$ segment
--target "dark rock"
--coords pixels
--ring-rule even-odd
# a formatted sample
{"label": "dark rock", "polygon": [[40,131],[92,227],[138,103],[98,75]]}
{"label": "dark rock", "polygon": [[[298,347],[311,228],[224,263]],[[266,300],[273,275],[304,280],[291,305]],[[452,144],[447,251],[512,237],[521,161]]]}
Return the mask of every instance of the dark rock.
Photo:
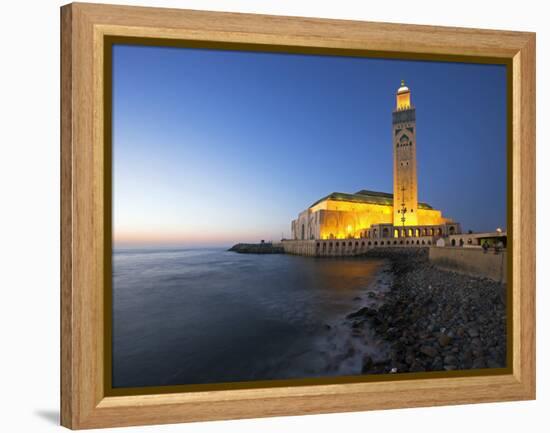
{"label": "dark rock", "polygon": [[417,360],[415,360],[412,364],[409,369],[410,372],[421,372],[426,371],[425,367]]}
{"label": "dark rock", "polygon": [[438,341],[441,347],[445,347],[448,346],[451,341],[451,338],[447,335],[444,334],[439,336]]}
{"label": "dark rock", "polygon": [[500,363],[497,361],[493,359],[489,359],[488,361],[487,359],[487,367],[490,368],[504,368],[505,366],[505,365]]}
{"label": "dark rock", "polygon": [[399,336],[400,332],[396,327],[390,327],[386,332],[388,338],[391,339],[395,339]]}
{"label": "dark rock", "polygon": [[469,336],[473,338],[479,336],[479,331],[475,328],[469,328],[468,331],[467,330]]}
{"label": "dark rock", "polygon": [[436,371],[443,370],[443,362],[441,358],[439,357],[433,361],[431,366],[431,370]]}
{"label": "dark rock", "polygon": [[487,366],[484,358],[478,357],[480,358],[477,358],[473,361],[472,366],[473,369],[479,369],[486,368]]}
{"label": "dark rock", "polygon": [[479,348],[481,348],[483,346],[481,340],[478,338],[473,338],[470,343],[472,347]]}
{"label": "dark rock", "polygon": [[457,359],[455,356],[451,355],[446,355],[443,361],[445,365],[456,365],[457,363]]}
{"label": "dark rock", "polygon": [[372,309],[368,307],[362,307],[362,308],[358,310],[355,312],[351,313],[346,316],[348,319],[361,317],[365,316],[366,317],[370,317],[374,315],[376,315],[376,310]]}
{"label": "dark rock", "polygon": [[391,361],[391,359],[387,358],[383,358],[379,359],[373,360],[374,364],[374,366],[384,366],[390,363]]}
{"label": "dark rock", "polygon": [[434,347],[430,346],[422,346],[419,351],[429,357],[433,357],[437,356],[438,352]]}
{"label": "dark rock", "polygon": [[374,362],[372,358],[368,355],[364,355],[366,356],[363,359],[362,373],[367,373],[371,371],[372,370],[374,366]]}

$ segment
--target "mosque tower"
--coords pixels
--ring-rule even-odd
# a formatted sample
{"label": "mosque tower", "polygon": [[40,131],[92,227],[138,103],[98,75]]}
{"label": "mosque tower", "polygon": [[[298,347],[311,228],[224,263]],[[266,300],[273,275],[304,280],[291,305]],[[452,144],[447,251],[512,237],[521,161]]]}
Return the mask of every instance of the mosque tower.
{"label": "mosque tower", "polygon": [[394,154],[393,220],[394,226],[413,226],[418,224],[418,199],[416,153],[416,130],[415,109],[411,102],[411,92],[402,80],[401,85],[396,94],[396,107],[393,113],[392,122],[393,126],[392,137]]}

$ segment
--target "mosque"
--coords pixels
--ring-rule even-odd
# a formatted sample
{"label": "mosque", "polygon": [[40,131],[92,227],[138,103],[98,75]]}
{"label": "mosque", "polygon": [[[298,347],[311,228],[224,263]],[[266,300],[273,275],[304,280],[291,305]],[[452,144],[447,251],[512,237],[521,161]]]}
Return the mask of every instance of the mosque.
{"label": "mosque", "polygon": [[416,113],[411,101],[411,90],[402,82],[396,94],[396,107],[392,114],[393,180],[393,193],[372,191],[364,189],[353,193],[334,192],[318,200],[299,214],[291,224],[292,239],[283,243],[287,252],[292,253],[312,255],[324,255],[338,251],[357,252],[369,247],[380,246],[432,245],[440,238],[461,233],[460,225],[449,218],[444,217],[441,211],[424,202],[418,202],[418,193],[416,151]]}

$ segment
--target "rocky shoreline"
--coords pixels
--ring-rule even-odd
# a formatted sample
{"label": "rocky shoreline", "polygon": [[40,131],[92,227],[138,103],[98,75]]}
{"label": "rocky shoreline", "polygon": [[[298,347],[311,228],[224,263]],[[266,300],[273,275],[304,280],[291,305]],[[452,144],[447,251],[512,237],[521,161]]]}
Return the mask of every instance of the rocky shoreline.
{"label": "rocky shoreline", "polygon": [[368,257],[384,258],[390,260],[389,271],[392,281],[390,290],[384,293],[368,292],[369,298],[378,298],[377,306],[366,306],[346,316],[353,335],[360,335],[362,328],[369,327],[384,342],[386,356],[378,360],[366,354],[363,360],[362,374],[463,370],[489,368],[502,368],[506,366],[506,285],[488,279],[472,277],[439,269],[430,264],[427,249],[374,249],[367,253]]}

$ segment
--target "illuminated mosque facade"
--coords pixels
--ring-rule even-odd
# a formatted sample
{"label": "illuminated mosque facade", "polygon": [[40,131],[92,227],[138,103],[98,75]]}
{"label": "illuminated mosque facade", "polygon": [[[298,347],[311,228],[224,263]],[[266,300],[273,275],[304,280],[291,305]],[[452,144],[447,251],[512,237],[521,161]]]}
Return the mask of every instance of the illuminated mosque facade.
{"label": "illuminated mosque facade", "polygon": [[411,102],[411,92],[402,80],[401,86],[396,92],[396,107],[392,114],[393,180],[393,194],[366,190],[349,193],[334,192],[318,200],[305,210],[291,223],[292,241],[302,241],[295,252],[317,255],[337,247],[356,250],[376,246],[433,245],[438,238],[461,233],[460,225],[449,218],[443,217],[442,212],[423,202],[418,202],[418,192],[416,150],[416,120],[415,109]]}

